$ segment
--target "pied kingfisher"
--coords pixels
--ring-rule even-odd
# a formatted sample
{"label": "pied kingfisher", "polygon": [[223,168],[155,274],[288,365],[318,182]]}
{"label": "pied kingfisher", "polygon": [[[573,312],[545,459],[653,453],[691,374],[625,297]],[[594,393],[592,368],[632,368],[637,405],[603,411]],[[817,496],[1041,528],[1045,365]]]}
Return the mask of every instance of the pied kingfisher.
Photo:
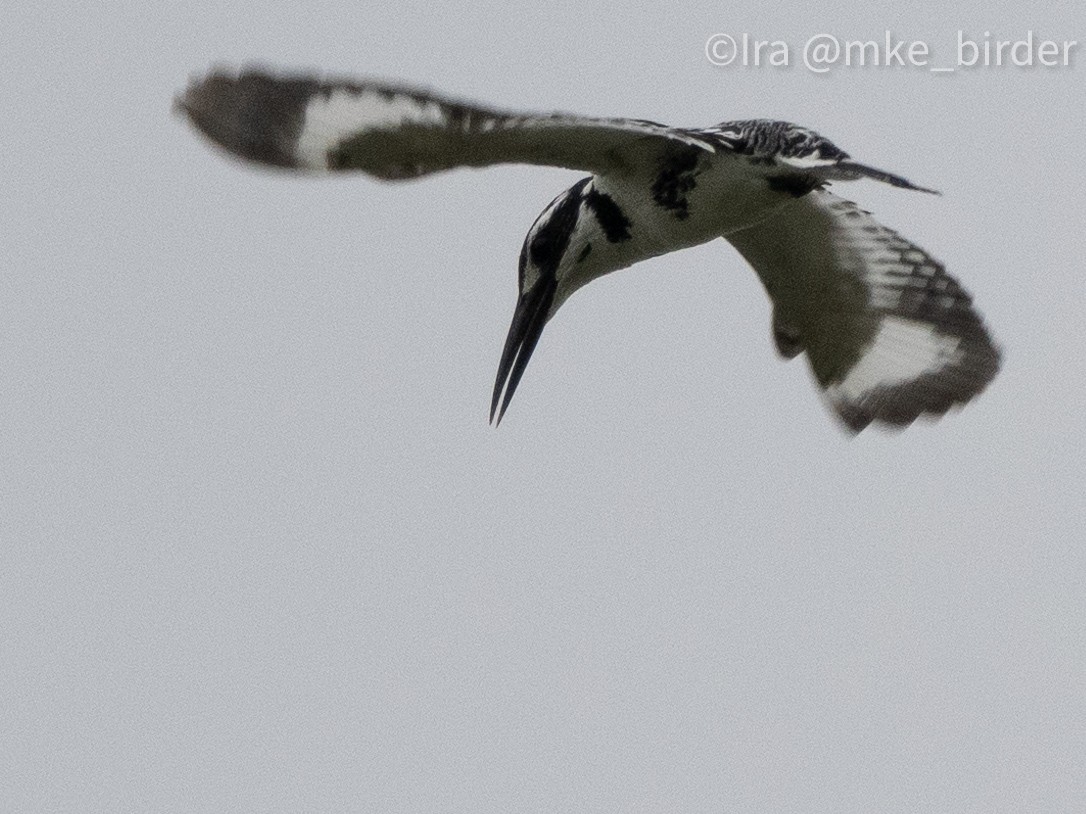
{"label": "pied kingfisher", "polygon": [[758,120],[728,122],[704,129],[675,128],[643,120],[508,113],[386,83],[272,75],[256,68],[239,74],[218,70],[191,84],[175,104],[206,137],[236,156],[267,165],[318,174],[356,170],[387,181],[410,179],[457,167],[513,163],[559,166],[593,173],[556,197],[530,228],[519,257],[519,295],[492,393],[491,422],[502,419],[547,321],[578,288],[599,277],[647,258],[724,237],[756,271],[773,303],[772,336],[782,358],[806,354],[818,384],[844,425],[856,433],[875,421],[904,427],[923,414],[940,415],[980,393],[996,374],[1001,357],[966,292],[938,261],[855,205],[827,191],[828,182],[870,178],[906,189],[931,192],[898,176],[860,163],[813,131],[785,122]]}

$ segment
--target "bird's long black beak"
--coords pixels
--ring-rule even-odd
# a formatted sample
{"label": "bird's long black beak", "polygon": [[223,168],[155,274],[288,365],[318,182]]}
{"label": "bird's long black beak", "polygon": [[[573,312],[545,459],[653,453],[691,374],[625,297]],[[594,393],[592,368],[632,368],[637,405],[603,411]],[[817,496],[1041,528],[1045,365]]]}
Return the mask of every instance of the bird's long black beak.
{"label": "bird's long black beak", "polygon": [[[553,275],[542,275],[528,291],[521,294],[518,300],[501,358],[493,392],[490,419],[492,423],[499,424],[512,398],[544,328],[555,294],[557,284]],[[502,406],[498,410],[499,400]]]}

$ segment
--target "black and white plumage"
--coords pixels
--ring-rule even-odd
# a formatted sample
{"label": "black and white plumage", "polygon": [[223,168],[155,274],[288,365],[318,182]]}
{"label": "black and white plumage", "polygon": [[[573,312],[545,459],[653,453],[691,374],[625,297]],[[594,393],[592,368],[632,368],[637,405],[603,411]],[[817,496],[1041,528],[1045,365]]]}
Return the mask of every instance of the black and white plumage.
{"label": "black and white plumage", "polygon": [[755,268],[773,303],[773,337],[783,358],[806,353],[819,385],[838,416],[854,433],[874,422],[904,426],[925,414],[940,415],[980,393],[997,373],[1000,355],[966,293],[937,260],[860,209],[827,191],[827,182],[869,178],[905,189],[927,191],[898,176],[858,162],[815,132],[784,122],[757,120],[724,123],[707,129],[672,128],[649,121],[508,113],[448,100],[430,93],[383,83],[275,76],[255,69],[240,74],[218,71],[192,84],[175,103],[207,137],[236,156],[268,165],[313,173],[359,170],[382,180],[410,179],[457,167],[513,163],[560,166],[593,173],[558,196],[531,226],[520,254],[518,302],[501,359],[491,405],[491,419],[501,420],[545,325],[574,291],[592,280],[647,258],[723,237]]}

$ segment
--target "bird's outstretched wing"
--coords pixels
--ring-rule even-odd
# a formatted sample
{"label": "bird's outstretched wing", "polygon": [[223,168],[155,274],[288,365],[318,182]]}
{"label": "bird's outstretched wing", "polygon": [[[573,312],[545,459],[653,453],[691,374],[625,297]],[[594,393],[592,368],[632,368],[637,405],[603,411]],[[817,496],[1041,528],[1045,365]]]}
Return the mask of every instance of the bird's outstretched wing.
{"label": "bird's outstretched wing", "polygon": [[853,204],[819,188],[793,201],[756,226],[725,235],[757,272],[774,303],[773,330],[779,352],[787,358],[806,351],[816,379],[839,416],[856,433],[872,422],[906,426],[923,414],[940,415],[980,393],[998,372],[1000,355],[967,293],[939,262]]}
{"label": "bird's outstretched wing", "polygon": [[174,102],[207,137],[236,156],[270,165],[316,172],[359,170],[384,180],[410,179],[455,167],[515,163],[555,166],[601,173],[627,170],[673,146],[715,153],[713,140],[689,131],[641,120],[589,118],[563,114],[544,115],[516,114],[456,102],[428,92],[377,82],[276,76],[256,69],[237,74],[219,70],[192,84]]}

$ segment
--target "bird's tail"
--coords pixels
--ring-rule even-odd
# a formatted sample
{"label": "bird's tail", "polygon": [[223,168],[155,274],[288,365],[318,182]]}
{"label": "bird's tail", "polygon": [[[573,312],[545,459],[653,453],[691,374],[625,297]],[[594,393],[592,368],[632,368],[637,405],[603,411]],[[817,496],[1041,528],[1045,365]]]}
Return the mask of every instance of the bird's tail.
{"label": "bird's tail", "polygon": [[824,176],[830,180],[857,180],[861,178],[868,178],[886,183],[896,187],[938,195],[942,194],[936,190],[918,185],[900,176],[847,158],[837,162],[823,170]]}

